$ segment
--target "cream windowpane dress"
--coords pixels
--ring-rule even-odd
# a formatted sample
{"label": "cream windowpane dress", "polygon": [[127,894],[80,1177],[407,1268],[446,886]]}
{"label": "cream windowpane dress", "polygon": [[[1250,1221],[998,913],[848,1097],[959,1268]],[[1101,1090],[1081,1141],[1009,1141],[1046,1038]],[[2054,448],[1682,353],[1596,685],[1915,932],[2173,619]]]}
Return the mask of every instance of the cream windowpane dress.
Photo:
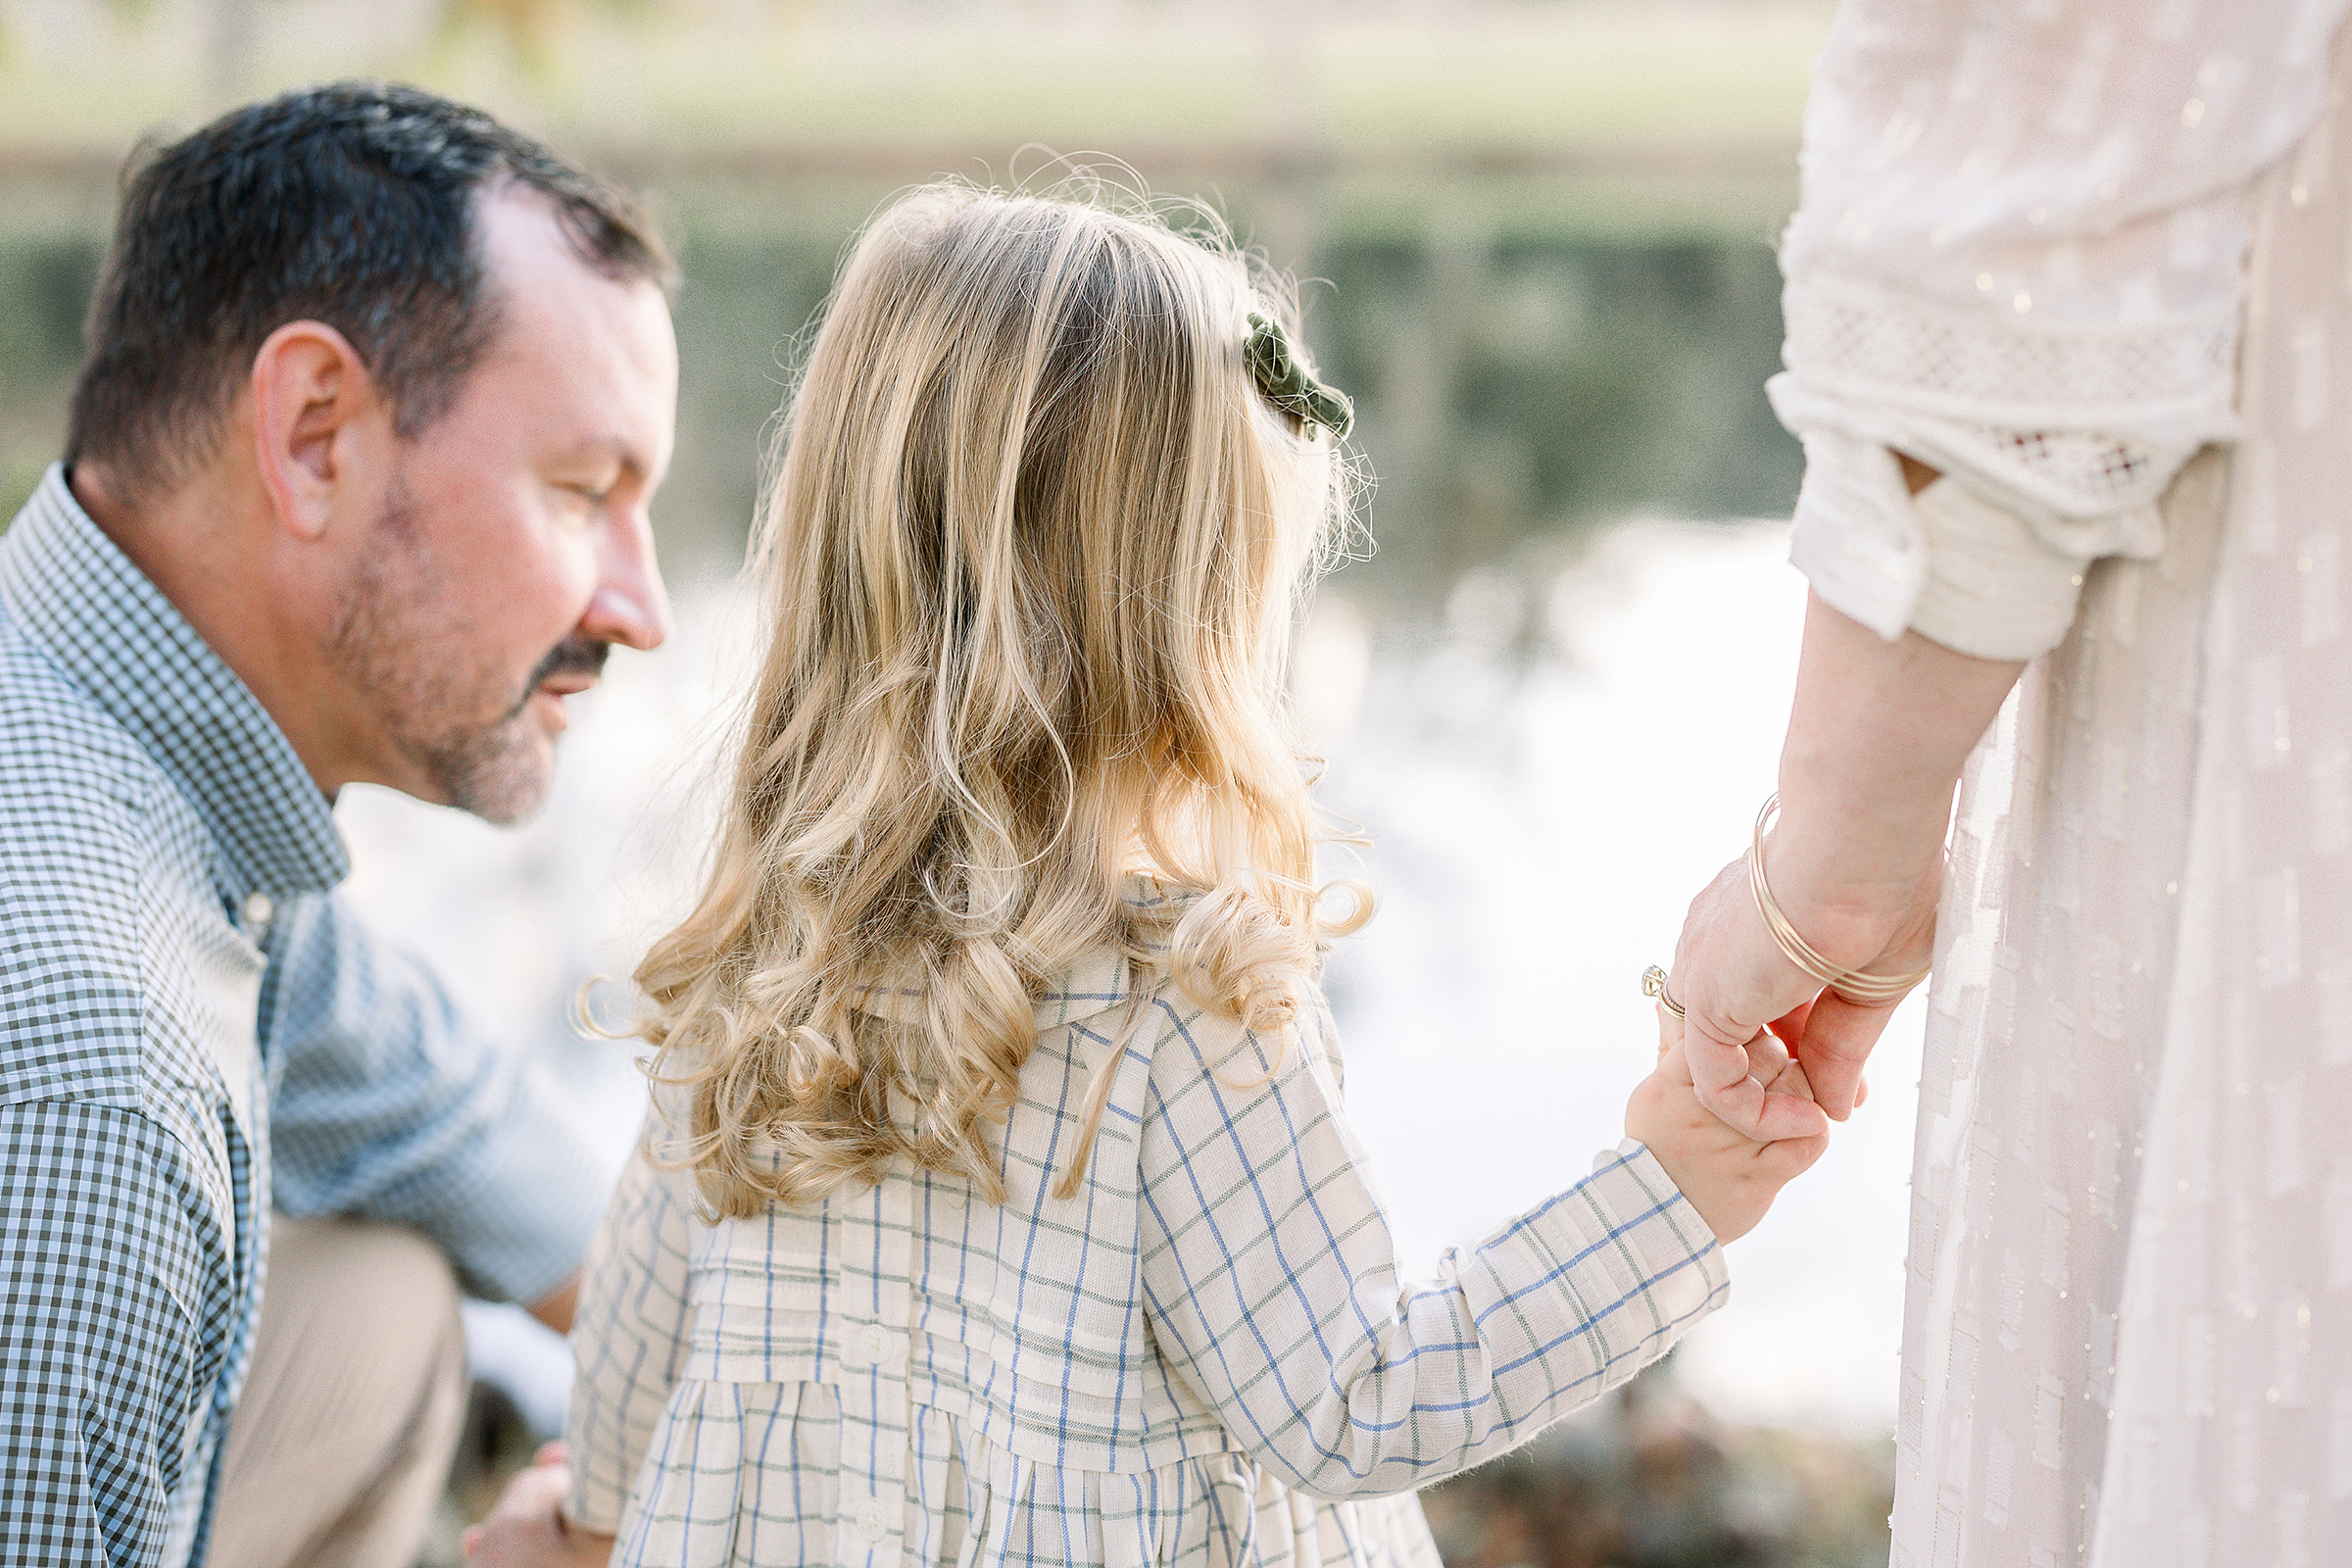
{"label": "cream windowpane dress", "polygon": [[[1002,1142],[1008,1202],[986,1204],[962,1181],[907,1168],[819,1209],[703,1224],[686,1179],[632,1162],[591,1257],[575,1333],[571,1518],[621,1538],[614,1561],[629,1564],[1392,1564],[1438,1568],[1413,1489],[1503,1451],[1648,1364],[1729,1293],[1721,1249],[1646,1150],[1631,1141],[1599,1159],[1593,1174],[1419,1283],[1404,1282],[1368,1170],[1341,1111],[1336,1042],[1319,1008],[1274,1071],[1254,1039],[1106,953],[1050,995]],[[1095,1082],[1132,1018],[1098,1148],[1074,1198],[1053,1199]]]}
{"label": "cream windowpane dress", "polygon": [[[2352,661],[2345,569],[2352,564],[2352,127],[2340,0],[2042,0],[2038,5],[1860,0],[1840,13],[1809,110],[1803,208],[1786,242],[1789,369],[1772,391],[1809,450],[1793,553],[1825,600],[1890,636],[1908,624],[1971,653],[2036,658],[1964,780],[1932,998],[1915,1172],[1893,1546],[1895,1568],[2312,1564],[2352,1560]],[[1947,471],[1914,506],[1885,454],[1893,444]]]}

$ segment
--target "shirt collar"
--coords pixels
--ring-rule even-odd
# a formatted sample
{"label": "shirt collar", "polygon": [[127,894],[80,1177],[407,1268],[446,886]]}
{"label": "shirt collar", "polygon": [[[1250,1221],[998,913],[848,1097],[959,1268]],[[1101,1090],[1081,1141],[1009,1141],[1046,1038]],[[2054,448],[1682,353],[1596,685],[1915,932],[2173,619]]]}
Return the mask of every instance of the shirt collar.
{"label": "shirt collar", "polygon": [[11,616],[165,771],[207,827],[218,846],[220,892],[233,905],[255,891],[278,897],[329,889],[348,873],[349,861],[326,800],[272,718],[239,678],[154,585],[82,511],[66,482],[62,465],[53,465],[0,542],[0,599]]}

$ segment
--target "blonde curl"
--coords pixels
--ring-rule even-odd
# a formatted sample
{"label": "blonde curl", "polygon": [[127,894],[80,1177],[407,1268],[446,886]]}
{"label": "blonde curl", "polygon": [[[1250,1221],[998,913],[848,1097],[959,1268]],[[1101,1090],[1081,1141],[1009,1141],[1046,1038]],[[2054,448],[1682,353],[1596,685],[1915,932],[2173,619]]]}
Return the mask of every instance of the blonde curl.
{"label": "blonde curl", "polygon": [[[1257,396],[1240,353],[1250,311],[1296,325],[1295,301],[1206,215],[1082,182],[1043,194],[928,186],[883,212],[850,253],[780,428],[755,547],[767,635],[709,880],[693,913],[653,948],[637,972],[653,1075],[677,1112],[664,1158],[691,1167],[712,1213],[744,1216],[772,1201],[805,1206],[876,1179],[897,1159],[962,1175],[993,1200],[1004,1192],[987,1131],[1010,1106],[1038,1034],[1038,999],[1074,961],[1107,947],[1276,1042],[1306,1004],[1326,938],[1361,919],[1326,920],[1313,869],[1318,831],[1281,698],[1291,620],[1313,567],[1344,547],[1350,467],[1333,445]],[[1074,1183],[1134,1020],[1091,1089]],[[1169,898],[1133,897],[1139,871]]]}

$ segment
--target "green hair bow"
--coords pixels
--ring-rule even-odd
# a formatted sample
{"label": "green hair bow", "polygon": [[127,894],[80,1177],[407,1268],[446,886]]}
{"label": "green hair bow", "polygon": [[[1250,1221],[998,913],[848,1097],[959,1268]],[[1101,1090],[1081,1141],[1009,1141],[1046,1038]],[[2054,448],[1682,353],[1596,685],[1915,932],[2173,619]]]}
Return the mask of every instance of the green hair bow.
{"label": "green hair bow", "polygon": [[1244,360],[1260,391],[1273,405],[1309,423],[1330,430],[1336,439],[1345,439],[1352,424],[1352,404],[1345,394],[1316,380],[1294,357],[1288,338],[1281,325],[1253,312],[1247,318],[1250,330],[1244,346]]}

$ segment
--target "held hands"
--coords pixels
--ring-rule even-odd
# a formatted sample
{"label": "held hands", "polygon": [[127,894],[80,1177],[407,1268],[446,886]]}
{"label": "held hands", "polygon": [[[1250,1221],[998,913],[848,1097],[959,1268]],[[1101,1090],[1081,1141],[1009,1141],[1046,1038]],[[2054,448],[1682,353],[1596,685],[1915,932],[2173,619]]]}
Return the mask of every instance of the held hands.
{"label": "held hands", "polygon": [[[1862,1065],[1893,1010],[1892,1004],[1858,1005],[1821,988],[1838,973],[1886,980],[1918,974],[1931,960],[1955,782],[2025,666],[1962,654],[1910,630],[1890,641],[1815,597],[1809,598],[1795,694],[1780,762],[1777,823],[1766,838],[1761,816],[1754,836],[1766,885],[1792,939],[1831,972],[1812,972],[1785,953],[1761,914],[1744,862],[1735,862],[1693,901],[1675,956],[1671,992],[1688,1014],[1687,1050],[1698,1098],[1732,1126],[1757,1139],[1808,1134],[1847,1115],[1860,1097]],[[1770,1091],[1745,1060],[1744,1043],[1770,1027],[1801,1057],[1818,1105]],[[1916,489],[1935,476],[1914,460],[1905,478]]]}
{"label": "held hands", "polygon": [[543,1445],[531,1466],[517,1473],[486,1518],[466,1532],[462,1543],[468,1568],[606,1568],[615,1538],[588,1533],[563,1519],[561,1505],[570,1486],[566,1449],[560,1442]]}
{"label": "held hands", "polygon": [[[1747,1233],[1761,1219],[1781,1188],[1811,1165],[1828,1147],[1827,1131],[1760,1143],[1732,1128],[1701,1103],[1687,1057],[1684,1025],[1660,1006],[1660,1050],[1656,1069],[1637,1087],[1627,1108],[1626,1132],[1646,1146],[1721,1242],[1728,1243]],[[1743,1072],[1770,1094],[1813,1109],[1805,1071],[1772,1034],[1760,1032],[1742,1051]]]}
{"label": "held hands", "polygon": [[[1733,1128],[1757,1141],[1809,1137],[1826,1131],[1828,1119],[1844,1120],[1866,1095],[1863,1066],[1897,1004],[1858,1005],[1828,990],[1781,952],[1756,906],[1745,858],[1733,862],[1691,902],[1673,966],[1673,996],[1689,1014],[1683,1042],[1698,1101]],[[1933,944],[1942,866],[1938,856],[1922,875],[1865,891],[1866,896],[1835,905],[1806,898],[1802,862],[1775,853],[1771,880],[1784,911],[1820,949],[1872,973],[1908,972],[1926,966]],[[1784,1091],[1750,1059],[1756,1037],[1769,1030],[1802,1057],[1809,1096]]]}

